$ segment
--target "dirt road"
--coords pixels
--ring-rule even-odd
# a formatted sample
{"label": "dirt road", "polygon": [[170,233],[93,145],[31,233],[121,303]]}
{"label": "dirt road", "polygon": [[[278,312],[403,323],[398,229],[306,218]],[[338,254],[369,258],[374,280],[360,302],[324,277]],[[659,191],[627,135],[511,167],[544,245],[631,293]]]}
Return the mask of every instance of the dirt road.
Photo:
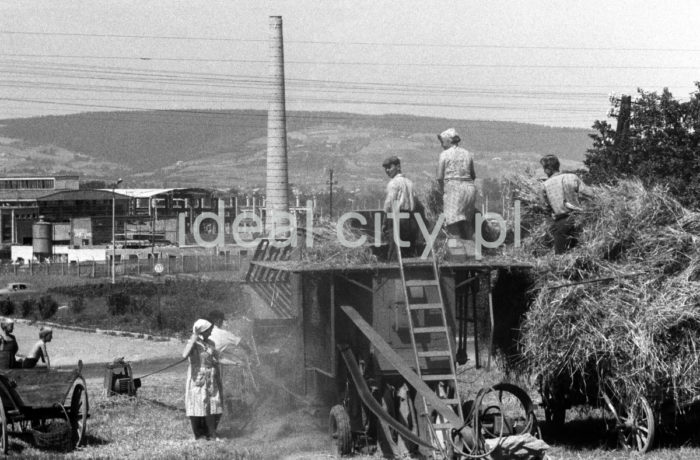
{"label": "dirt road", "polygon": [[[107,363],[118,357],[124,357],[127,361],[136,362],[162,363],[173,362],[180,359],[184,344],[178,341],[159,342],[129,337],[123,337],[54,328],[53,339],[47,346],[52,366],[61,367],[71,367],[76,365],[80,358],[88,368]],[[27,354],[33,345],[38,340],[39,326],[18,322],[15,325],[15,333],[19,346],[19,354]]]}

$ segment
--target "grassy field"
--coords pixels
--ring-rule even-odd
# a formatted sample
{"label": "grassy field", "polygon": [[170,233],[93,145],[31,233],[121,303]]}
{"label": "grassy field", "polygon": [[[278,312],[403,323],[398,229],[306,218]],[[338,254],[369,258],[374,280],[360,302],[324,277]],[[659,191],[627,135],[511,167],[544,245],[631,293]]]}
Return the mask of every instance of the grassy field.
{"label": "grassy field", "polygon": [[[268,377],[273,371],[263,367],[256,369],[256,381],[260,388],[253,401],[253,411],[248,415],[235,410],[225,416],[220,427],[220,441],[194,441],[184,407],[185,363],[145,378],[136,398],[102,396],[104,364],[121,355],[132,362],[136,378],[179,360],[183,345],[180,341],[157,342],[141,339],[58,329],[49,348],[53,365],[73,367],[79,358],[86,362],[85,373],[90,401],[90,415],[85,446],[69,454],[66,458],[120,458],[167,459],[171,458],[272,459],[333,459],[331,441],[327,434],[328,409],[291,395]],[[567,416],[567,423],[557,436],[547,425],[542,427],[545,438],[550,445],[548,459],[652,459],[657,460],[700,459],[700,450],[695,433],[681,437],[661,437],[658,447],[643,456],[618,450],[605,429],[601,413],[596,410],[571,410]],[[460,369],[461,393],[464,399],[472,399],[480,387],[496,383],[504,377],[499,371],[485,372],[468,365]],[[37,449],[29,433],[11,432],[9,445],[10,455],[52,458],[57,454]],[[19,322],[15,328],[21,351],[36,340],[38,325]],[[529,391],[534,402],[540,401],[529,382],[518,382]],[[380,458],[376,456],[355,456],[361,460]],[[540,409],[537,416],[541,421],[545,416]]]}
{"label": "grassy field", "polygon": [[[67,458],[119,458],[158,459],[181,458],[204,459],[305,459],[316,460],[333,458],[331,441],[326,433],[328,409],[294,397],[272,382],[264,368],[256,370],[256,382],[259,387],[251,414],[229,413],[223,418],[219,432],[221,441],[193,441],[189,424],[184,412],[184,383],[186,364],[182,364],[163,372],[145,378],[136,398],[102,395],[103,366],[95,363],[87,365],[85,371],[90,399],[90,416],[85,446],[69,454]],[[655,450],[644,456],[617,451],[609,441],[598,411],[570,411],[567,424],[560,435],[552,438],[546,426],[542,429],[551,447],[548,459],[656,459],[663,460],[700,458],[700,449],[688,440]],[[461,376],[465,398],[472,397],[480,385],[494,383],[500,379],[499,373],[465,368]],[[36,449],[27,434],[12,433],[10,437],[10,455],[50,458],[56,454]],[[136,377],[163,367],[178,357],[149,358],[133,363]],[[144,341],[124,338],[113,338],[141,346]],[[354,458],[364,460],[381,458],[376,454],[372,456],[359,455]],[[98,345],[100,335],[90,334]],[[171,344],[172,350],[181,348],[180,344]],[[64,335],[74,331],[60,331]]]}

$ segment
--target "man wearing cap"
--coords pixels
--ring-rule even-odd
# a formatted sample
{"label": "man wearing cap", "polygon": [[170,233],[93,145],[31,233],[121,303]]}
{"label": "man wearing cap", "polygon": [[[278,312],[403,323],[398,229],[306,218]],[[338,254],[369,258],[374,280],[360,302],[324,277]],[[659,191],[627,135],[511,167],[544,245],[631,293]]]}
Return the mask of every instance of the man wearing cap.
{"label": "man wearing cap", "polygon": [[542,197],[551,211],[552,221],[550,227],[550,233],[553,240],[555,254],[562,254],[576,245],[578,229],[574,217],[575,212],[582,210],[579,201],[580,196],[590,198],[594,196],[592,190],[581,181],[578,176],[572,173],[559,173],[560,163],[556,155],[546,155],[539,160],[547,177],[542,188]]}
{"label": "man wearing cap", "polygon": [[389,241],[394,243],[389,245],[389,259],[393,259],[395,247],[400,242],[394,241],[394,212],[409,213],[408,218],[398,218],[398,231],[400,241],[409,243],[408,247],[401,247],[401,256],[406,257],[414,257],[419,254],[418,245],[420,234],[420,230],[415,217],[422,212],[422,206],[415,194],[413,182],[402,175],[400,159],[395,156],[390,156],[383,161],[382,165],[387,175],[390,179],[387,185],[384,206],[386,217],[384,224],[384,231]]}
{"label": "man wearing cap", "polygon": [[450,236],[469,240],[473,239],[475,230],[474,213],[476,198],[475,173],[472,153],[458,146],[461,139],[453,127],[446,130],[437,136],[443,149],[439,157],[437,176],[439,189],[443,196],[443,213],[445,217],[445,228]]}

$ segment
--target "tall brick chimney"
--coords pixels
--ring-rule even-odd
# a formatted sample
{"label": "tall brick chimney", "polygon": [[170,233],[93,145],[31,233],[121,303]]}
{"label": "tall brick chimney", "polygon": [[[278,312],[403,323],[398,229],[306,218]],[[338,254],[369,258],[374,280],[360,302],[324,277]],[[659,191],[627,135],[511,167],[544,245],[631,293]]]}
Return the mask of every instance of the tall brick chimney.
{"label": "tall brick chimney", "polygon": [[287,152],[285,92],[283,38],[282,20],[281,16],[269,16],[269,58],[270,97],[268,112],[267,170],[266,185],[266,230],[270,231],[273,225],[277,228],[288,227],[289,221],[274,213],[282,211],[289,213],[289,203],[288,190],[289,186]]}

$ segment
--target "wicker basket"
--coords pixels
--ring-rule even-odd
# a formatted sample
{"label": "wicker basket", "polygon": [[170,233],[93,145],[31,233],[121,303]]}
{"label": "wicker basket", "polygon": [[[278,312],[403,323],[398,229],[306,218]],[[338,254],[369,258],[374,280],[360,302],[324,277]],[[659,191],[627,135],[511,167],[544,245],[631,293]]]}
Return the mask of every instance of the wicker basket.
{"label": "wicker basket", "polygon": [[72,444],[72,431],[68,416],[63,405],[57,404],[66,418],[61,420],[55,419],[48,423],[42,423],[39,427],[30,429],[36,445],[39,449],[53,450],[63,452],[67,452],[71,450]]}

